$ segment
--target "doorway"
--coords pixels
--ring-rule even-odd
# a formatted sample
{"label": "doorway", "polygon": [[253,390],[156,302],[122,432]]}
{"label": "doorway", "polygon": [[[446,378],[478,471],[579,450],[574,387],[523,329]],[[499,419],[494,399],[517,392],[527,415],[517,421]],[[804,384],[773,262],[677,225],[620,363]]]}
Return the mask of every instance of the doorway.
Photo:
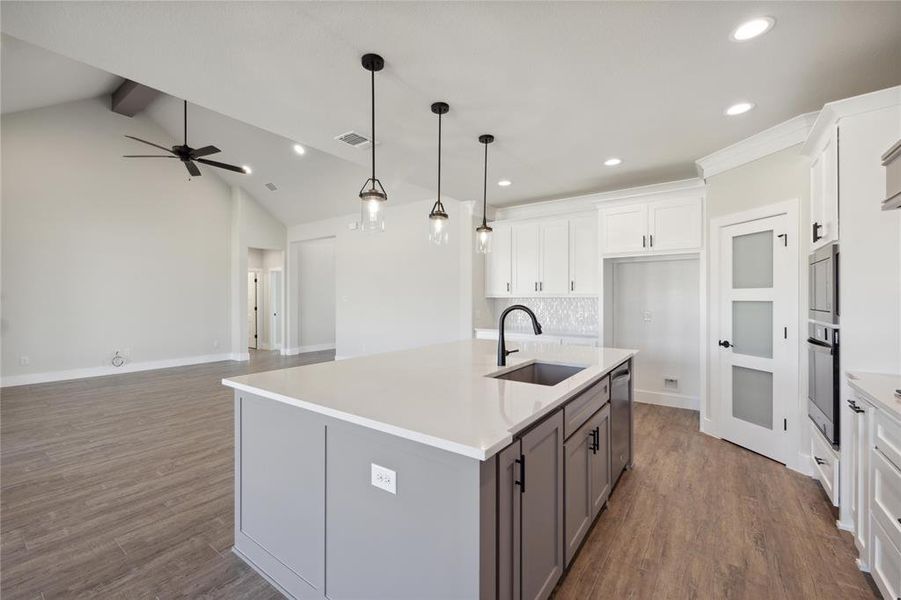
{"label": "doorway", "polygon": [[718,427],[721,437],[786,465],[792,447],[790,436],[798,432],[798,358],[799,254],[796,204],[792,202],[747,213],[722,217],[711,223],[711,390],[718,409]]}

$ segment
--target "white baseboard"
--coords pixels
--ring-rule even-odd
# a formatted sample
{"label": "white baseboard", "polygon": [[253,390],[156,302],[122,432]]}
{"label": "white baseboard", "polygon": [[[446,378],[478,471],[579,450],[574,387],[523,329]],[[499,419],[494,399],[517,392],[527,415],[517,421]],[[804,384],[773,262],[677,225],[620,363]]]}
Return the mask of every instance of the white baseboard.
{"label": "white baseboard", "polygon": [[[180,358],[128,363],[118,368],[111,366],[92,367],[8,376],[0,377],[0,387],[8,387],[40,383],[78,379],[176,367],[231,360],[242,360],[235,357],[236,353],[225,353],[221,354],[201,355]],[[245,360],[249,360],[249,352]]]}
{"label": "white baseboard", "polygon": [[635,388],[634,393],[634,400],[637,402],[698,411],[700,406],[698,397],[679,394],[643,390]]}
{"label": "white baseboard", "polygon": [[323,344],[307,345],[284,349],[282,353],[285,355],[295,355],[303,353],[320,351],[333,350],[336,348],[335,343],[325,343]]}
{"label": "white baseboard", "polygon": [[231,360],[240,361],[245,361],[245,362],[250,360],[250,352],[239,352],[237,353],[232,353],[229,355]]}

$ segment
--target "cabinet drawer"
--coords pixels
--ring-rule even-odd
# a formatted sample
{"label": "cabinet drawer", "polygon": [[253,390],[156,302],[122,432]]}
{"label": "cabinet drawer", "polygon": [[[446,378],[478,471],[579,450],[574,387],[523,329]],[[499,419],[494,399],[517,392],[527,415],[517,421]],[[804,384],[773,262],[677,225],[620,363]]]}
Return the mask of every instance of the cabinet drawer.
{"label": "cabinet drawer", "polygon": [[901,468],[901,425],[883,411],[876,411],[874,426],[874,446],[897,468]]}
{"label": "cabinet drawer", "polygon": [[901,554],[887,535],[877,519],[872,519],[871,524],[872,538],[871,575],[885,598],[899,598],[901,593]]}
{"label": "cabinet drawer", "polygon": [[823,437],[812,421],[810,427],[810,453],[813,464],[815,478],[819,480],[827,495],[834,506],[838,506],[838,481],[839,459],[836,453]]}
{"label": "cabinet drawer", "polygon": [[881,524],[896,546],[901,545],[901,472],[885,458],[879,450],[872,450],[872,457],[873,468],[872,473],[873,480],[872,487],[871,513]]}
{"label": "cabinet drawer", "polygon": [[609,376],[606,376],[564,406],[564,439],[568,438],[574,433],[596,412],[609,400]]}

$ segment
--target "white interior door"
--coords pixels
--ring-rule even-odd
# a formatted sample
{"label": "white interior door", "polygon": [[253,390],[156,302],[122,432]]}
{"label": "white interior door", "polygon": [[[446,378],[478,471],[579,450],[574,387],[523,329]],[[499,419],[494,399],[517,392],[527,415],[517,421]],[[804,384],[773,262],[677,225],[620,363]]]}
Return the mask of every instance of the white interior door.
{"label": "white interior door", "polygon": [[254,349],[258,349],[258,300],[259,296],[258,289],[258,278],[256,272],[248,272],[247,287],[248,296],[247,301],[248,337],[248,347]]}
{"label": "white interior door", "polygon": [[784,236],[791,230],[789,215],[783,214],[737,224],[724,226],[719,229],[719,252],[720,264],[717,282],[719,294],[718,319],[719,393],[721,401],[721,433],[723,438],[785,464],[788,457],[788,420],[791,409],[797,402],[797,366],[798,268],[797,241]]}
{"label": "white interior door", "polygon": [[277,350],[282,348],[282,300],[283,296],[282,285],[282,270],[273,270],[269,272],[269,293],[270,311],[269,347],[273,350]]}

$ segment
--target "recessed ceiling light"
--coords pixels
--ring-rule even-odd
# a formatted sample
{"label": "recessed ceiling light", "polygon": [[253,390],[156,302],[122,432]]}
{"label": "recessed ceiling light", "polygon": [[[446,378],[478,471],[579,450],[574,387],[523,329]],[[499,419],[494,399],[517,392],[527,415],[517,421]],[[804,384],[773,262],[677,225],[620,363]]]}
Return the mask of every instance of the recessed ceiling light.
{"label": "recessed ceiling light", "polygon": [[242,168],[245,173],[249,175],[252,174],[252,170],[250,166],[246,165],[243,165]]}
{"label": "recessed ceiling light", "polygon": [[302,145],[298,144],[293,144],[293,148],[296,154],[300,155],[304,155],[305,153],[305,149]]}
{"label": "recessed ceiling light", "polygon": [[605,166],[614,166],[618,165],[622,163],[622,160],[618,158],[608,158],[604,163]]}
{"label": "recessed ceiling light", "polygon": [[741,42],[749,40],[759,36],[769,31],[775,25],[775,20],[771,17],[759,17],[747,21],[738,26],[729,37],[734,41]]}
{"label": "recessed ceiling light", "polygon": [[498,181],[498,185],[502,187],[506,187],[511,185],[513,183],[509,180],[505,180],[507,179]]}
{"label": "recessed ceiling light", "polygon": [[725,115],[730,116],[735,116],[740,115],[747,112],[751,110],[755,107],[755,104],[750,102],[739,102],[728,107],[724,112]]}

